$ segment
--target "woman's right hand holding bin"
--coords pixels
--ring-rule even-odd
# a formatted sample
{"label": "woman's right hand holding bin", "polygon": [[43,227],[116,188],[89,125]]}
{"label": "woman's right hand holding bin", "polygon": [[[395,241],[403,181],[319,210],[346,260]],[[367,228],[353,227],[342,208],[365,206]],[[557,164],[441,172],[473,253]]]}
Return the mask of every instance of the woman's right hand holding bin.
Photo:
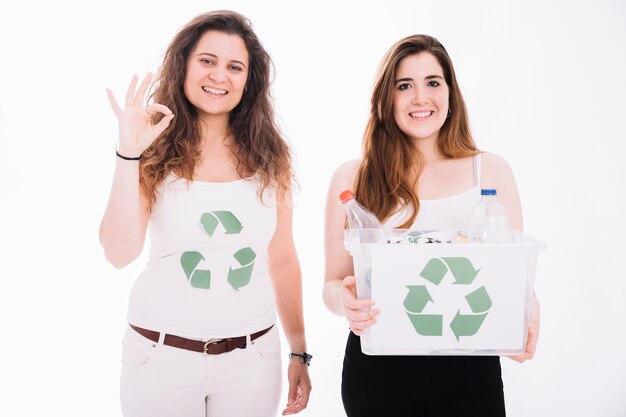
{"label": "woman's right hand holding bin", "polygon": [[356,299],[356,280],[354,276],[348,276],[343,279],[342,284],[341,294],[344,313],[348,321],[350,328],[355,335],[363,335],[365,330],[377,322],[376,316],[380,315],[380,310],[371,308],[376,302],[371,299]]}

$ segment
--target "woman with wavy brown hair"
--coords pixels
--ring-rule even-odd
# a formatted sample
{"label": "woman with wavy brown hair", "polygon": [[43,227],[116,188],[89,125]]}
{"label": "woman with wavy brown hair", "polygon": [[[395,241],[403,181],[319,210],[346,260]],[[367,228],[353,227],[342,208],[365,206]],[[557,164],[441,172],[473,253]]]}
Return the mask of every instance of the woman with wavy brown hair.
{"label": "woman with wavy brown hair", "polygon": [[[383,59],[372,95],[370,116],[364,135],[362,160],[345,162],[334,172],[327,198],[325,228],[325,282],[323,296],[328,309],[347,318],[351,331],[348,338],[343,364],[342,397],[347,416],[505,416],[505,410],[499,356],[370,356],[362,353],[359,335],[377,322],[376,316],[382,312],[373,307],[374,300],[356,298],[353,262],[343,243],[346,214],[339,197],[342,190],[353,189],[356,199],[375,214],[387,227],[425,230],[464,229],[471,210],[480,199],[480,187],[498,189],[498,197],[510,214],[512,228],[523,229],[521,207],[513,173],[505,160],[497,155],[477,150],[470,132],[466,109],[449,55],[438,39],[425,35],[413,35],[400,40],[392,46]],[[526,353],[512,358],[521,362],[533,357],[539,332],[539,305],[534,297]]]}
{"label": "woman with wavy brown hair", "polygon": [[137,75],[132,78],[122,108],[108,89],[109,100],[119,122],[119,142],[112,188],[100,229],[100,239],[108,262],[121,269],[142,252],[147,229],[151,243],[148,263],[131,290],[122,354],[121,399],[124,416],[275,416],[280,398],[282,373],[279,332],[275,324],[277,309],[290,349],[288,403],[282,414],[295,414],[306,407],[311,387],[307,367],[311,357],[306,351],[302,306],[301,272],[292,237],[291,185],[293,178],[289,148],[275,123],[270,88],[271,61],[246,18],[232,11],[216,11],[197,16],[178,32],[166,51],[150,100],[144,100],[152,80],[150,73],[139,85]]}

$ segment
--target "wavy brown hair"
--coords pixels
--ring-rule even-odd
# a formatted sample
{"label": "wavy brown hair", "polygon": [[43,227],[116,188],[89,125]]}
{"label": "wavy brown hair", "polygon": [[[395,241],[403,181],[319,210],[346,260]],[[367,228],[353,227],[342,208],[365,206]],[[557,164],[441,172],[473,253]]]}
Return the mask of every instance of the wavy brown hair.
{"label": "wavy brown hair", "polygon": [[444,78],[449,88],[449,105],[450,113],[439,132],[437,143],[437,151],[447,158],[462,158],[478,153],[469,128],[467,112],[449,55],[442,44],[433,37],[425,35],[413,35],[404,38],[395,43],[385,55],[380,67],[371,98],[371,110],[363,140],[363,155],[357,171],[355,182],[355,196],[358,201],[377,215],[381,221],[385,221],[396,211],[407,207],[411,210],[409,218],[399,227],[404,228],[410,227],[417,215],[420,205],[417,193],[417,182],[423,168],[423,156],[396,124],[393,112],[393,98],[397,69],[401,61],[408,56],[424,52],[430,53],[437,59],[443,70]]}
{"label": "wavy brown hair", "polygon": [[[236,170],[240,177],[249,178],[256,174],[259,181],[259,197],[268,186],[276,186],[280,196],[290,187],[293,176],[290,150],[276,123],[270,88],[270,72],[272,65],[270,57],[253,31],[250,21],[238,13],[231,11],[214,11],[197,16],[178,32],[165,52],[163,64],[155,80],[155,89],[150,99],[167,107],[176,115],[169,126],[142,155],[140,166],[140,183],[151,207],[156,202],[156,189],[169,173],[189,180],[193,179],[194,167],[200,156],[201,135],[197,111],[184,94],[183,87],[189,56],[204,33],[213,30],[240,37],[244,42],[249,55],[249,71],[242,99],[229,115],[229,132],[234,142],[232,150],[237,162]],[[153,118],[153,123],[158,123],[164,115],[156,114]]]}

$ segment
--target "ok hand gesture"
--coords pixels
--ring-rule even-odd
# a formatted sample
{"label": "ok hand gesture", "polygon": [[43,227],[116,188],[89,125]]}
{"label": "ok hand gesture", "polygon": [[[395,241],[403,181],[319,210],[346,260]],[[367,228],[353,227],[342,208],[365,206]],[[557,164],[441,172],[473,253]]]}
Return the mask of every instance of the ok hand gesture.
{"label": "ok hand gesture", "polygon": [[[119,123],[119,152],[125,156],[134,157],[140,156],[167,127],[175,116],[169,108],[162,104],[154,103],[144,107],[145,94],[152,79],[152,74],[149,72],[137,89],[138,76],[134,74],[125,97],[125,104],[123,109],[119,106],[110,89],[106,89],[109,101]],[[158,112],[164,115],[160,122],[156,124],[152,124],[152,116]]]}

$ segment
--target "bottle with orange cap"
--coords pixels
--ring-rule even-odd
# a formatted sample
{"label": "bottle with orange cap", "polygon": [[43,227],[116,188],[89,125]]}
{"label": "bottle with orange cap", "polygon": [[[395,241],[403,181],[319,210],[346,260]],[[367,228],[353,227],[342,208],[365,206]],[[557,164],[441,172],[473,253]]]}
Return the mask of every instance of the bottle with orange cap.
{"label": "bottle with orange cap", "polygon": [[347,214],[348,226],[350,230],[355,230],[359,229],[364,231],[359,233],[361,243],[374,243],[384,241],[388,241],[388,236],[383,226],[375,214],[361,205],[355,198],[352,190],[345,190],[339,195]]}

